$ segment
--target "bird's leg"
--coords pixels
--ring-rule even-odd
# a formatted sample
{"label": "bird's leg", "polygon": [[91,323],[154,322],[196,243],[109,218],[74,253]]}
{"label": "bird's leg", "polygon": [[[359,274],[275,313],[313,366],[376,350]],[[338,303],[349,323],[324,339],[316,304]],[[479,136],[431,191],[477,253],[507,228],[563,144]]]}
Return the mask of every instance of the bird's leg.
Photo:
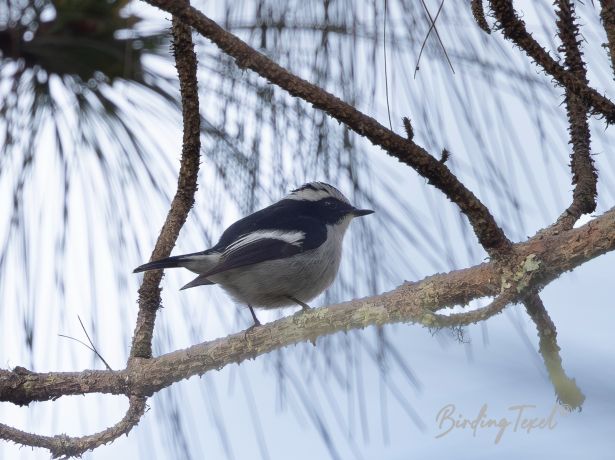
{"label": "bird's leg", "polygon": [[254,324],[249,328],[251,329],[253,328],[261,325],[260,321],[258,319],[255,314],[254,310],[252,306],[248,304],[249,309],[252,315],[254,322]]}
{"label": "bird's leg", "polygon": [[311,309],[311,307],[307,304],[306,303],[299,300],[294,297],[290,296],[288,296],[288,298],[300,306],[301,306],[304,311],[307,311]]}
{"label": "bird's leg", "polygon": [[247,336],[249,332],[250,332],[254,329],[259,326],[261,326],[260,322],[256,316],[252,306],[248,303],[248,307],[252,315],[254,322],[254,324],[246,329],[244,333],[244,339],[247,340]]}

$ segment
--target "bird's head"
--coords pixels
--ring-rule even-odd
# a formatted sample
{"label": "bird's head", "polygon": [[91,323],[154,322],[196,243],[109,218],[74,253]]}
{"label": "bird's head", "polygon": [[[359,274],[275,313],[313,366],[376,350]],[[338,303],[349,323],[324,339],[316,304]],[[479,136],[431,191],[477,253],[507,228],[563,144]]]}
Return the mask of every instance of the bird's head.
{"label": "bird's head", "polygon": [[294,190],[284,198],[303,202],[310,207],[311,213],[328,224],[332,225],[344,222],[346,225],[355,217],[365,216],[374,212],[373,210],[363,209],[359,209],[353,206],[345,196],[336,188],[328,184],[321,182],[310,182]]}

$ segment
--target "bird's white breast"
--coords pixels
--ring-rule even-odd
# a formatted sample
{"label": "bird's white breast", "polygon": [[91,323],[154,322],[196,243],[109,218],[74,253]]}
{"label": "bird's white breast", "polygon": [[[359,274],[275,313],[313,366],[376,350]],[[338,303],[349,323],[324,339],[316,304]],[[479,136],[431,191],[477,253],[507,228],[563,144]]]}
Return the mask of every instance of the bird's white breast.
{"label": "bird's white breast", "polygon": [[217,283],[231,295],[236,301],[258,307],[265,308],[272,308],[294,304],[288,297],[294,297],[304,302],[308,302],[325,290],[334,280],[338,271],[341,258],[343,237],[352,218],[350,216],[335,225],[327,226],[327,238],[323,244],[317,248],[303,252],[288,258],[272,260],[230,270],[208,277],[211,281]]}

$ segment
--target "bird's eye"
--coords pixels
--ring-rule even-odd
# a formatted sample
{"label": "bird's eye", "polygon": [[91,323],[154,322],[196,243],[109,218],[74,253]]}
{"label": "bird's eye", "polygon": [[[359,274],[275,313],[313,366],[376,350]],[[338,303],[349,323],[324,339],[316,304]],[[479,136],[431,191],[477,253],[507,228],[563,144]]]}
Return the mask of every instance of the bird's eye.
{"label": "bird's eye", "polygon": [[334,207],[336,206],[336,202],[333,200],[325,200],[324,203],[325,206],[328,207]]}

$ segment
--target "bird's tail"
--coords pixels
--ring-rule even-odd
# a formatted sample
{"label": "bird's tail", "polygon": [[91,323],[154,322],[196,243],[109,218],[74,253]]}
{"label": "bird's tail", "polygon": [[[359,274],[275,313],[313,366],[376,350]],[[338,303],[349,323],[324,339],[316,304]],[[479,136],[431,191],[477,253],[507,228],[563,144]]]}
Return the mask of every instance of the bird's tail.
{"label": "bird's tail", "polygon": [[182,266],[181,263],[182,256],[174,256],[154,261],[144,264],[134,269],[132,273],[138,273],[156,269],[173,268]]}
{"label": "bird's tail", "polygon": [[197,277],[192,281],[180,288],[180,290],[184,290],[190,288],[202,285],[210,285],[215,283],[207,279],[204,275],[200,275]]}
{"label": "bird's tail", "polygon": [[132,273],[138,273],[151,270],[160,269],[181,267],[185,267],[192,270],[195,262],[201,262],[208,258],[202,253],[191,253],[193,254],[188,254],[170,257],[150,262],[142,265],[134,269]]}

